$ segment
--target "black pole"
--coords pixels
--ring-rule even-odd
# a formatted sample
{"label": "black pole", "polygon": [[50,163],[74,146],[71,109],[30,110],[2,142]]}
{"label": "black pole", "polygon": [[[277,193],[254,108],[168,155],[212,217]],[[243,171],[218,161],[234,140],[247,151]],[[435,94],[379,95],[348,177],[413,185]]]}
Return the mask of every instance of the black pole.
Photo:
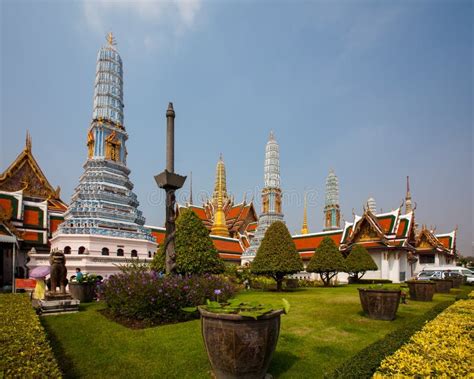
{"label": "black pole", "polygon": [[167,121],[166,161],[166,169],[160,174],[155,176],[155,180],[160,188],[164,189],[166,193],[166,220],[165,224],[166,230],[166,234],[164,243],[165,259],[165,266],[166,274],[171,274],[176,272],[176,263],[175,240],[176,227],[175,223],[176,215],[176,210],[175,191],[183,186],[186,177],[174,173],[174,124],[175,114],[172,103],[170,102],[166,113]]}

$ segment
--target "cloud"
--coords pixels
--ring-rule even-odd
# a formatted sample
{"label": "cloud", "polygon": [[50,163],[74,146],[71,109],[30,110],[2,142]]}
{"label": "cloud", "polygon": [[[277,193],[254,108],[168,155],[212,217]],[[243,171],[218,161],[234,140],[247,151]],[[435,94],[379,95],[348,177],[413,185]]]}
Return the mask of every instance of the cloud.
{"label": "cloud", "polygon": [[161,44],[152,36],[157,34],[150,30],[159,28],[171,34],[175,37],[181,35],[194,27],[197,16],[201,9],[202,4],[202,0],[183,0],[167,1],[145,0],[86,0],[82,3],[83,13],[83,17],[87,25],[96,32],[103,34],[109,31],[110,27],[119,19],[125,17],[130,24],[137,24],[143,29],[149,28],[143,40],[144,47],[150,50],[155,48]]}

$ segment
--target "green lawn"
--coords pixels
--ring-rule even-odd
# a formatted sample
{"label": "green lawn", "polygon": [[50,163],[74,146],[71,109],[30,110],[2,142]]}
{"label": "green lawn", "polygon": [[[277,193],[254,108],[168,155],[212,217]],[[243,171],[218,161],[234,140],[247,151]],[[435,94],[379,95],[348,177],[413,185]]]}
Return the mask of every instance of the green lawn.
{"label": "green lawn", "polygon": [[[200,320],[133,331],[109,320],[96,311],[106,306],[100,302],[81,306],[81,312],[68,315],[43,317],[43,322],[49,334],[58,360],[67,377],[95,378],[100,377],[133,378],[145,377],[168,378],[210,378],[210,368],[200,332]],[[263,302],[276,303],[284,296],[291,304],[290,314],[282,316],[280,338],[269,371],[276,378],[321,378],[355,353],[397,328],[409,323],[413,316],[420,315],[439,302],[451,299],[455,296],[436,294],[433,301],[428,303],[408,301],[408,305],[400,305],[396,320],[391,322],[370,320],[362,315],[356,285],[333,288],[311,288],[282,293],[253,291],[239,294],[239,298]]]}

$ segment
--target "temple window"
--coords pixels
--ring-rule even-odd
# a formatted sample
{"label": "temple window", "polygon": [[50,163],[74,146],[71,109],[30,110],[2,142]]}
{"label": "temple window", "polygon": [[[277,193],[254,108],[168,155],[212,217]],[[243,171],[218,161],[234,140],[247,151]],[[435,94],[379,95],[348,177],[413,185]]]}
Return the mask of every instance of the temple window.
{"label": "temple window", "polygon": [[109,249],[105,247],[103,249],[102,247],[102,251],[101,254],[105,256],[108,256],[109,254]]}
{"label": "temple window", "polygon": [[138,255],[137,250],[132,250],[131,253],[131,257],[137,257]]}
{"label": "temple window", "polygon": [[85,247],[84,246],[80,246],[78,250],[78,254],[81,255],[83,255],[85,250]]}
{"label": "temple window", "polygon": [[117,250],[117,256],[124,256],[124,250],[120,248]]}
{"label": "temple window", "polygon": [[64,249],[64,254],[71,254],[71,248],[70,246],[66,246]]}
{"label": "temple window", "polygon": [[424,255],[420,255],[420,264],[434,264],[435,262],[435,255],[433,254],[422,254]]}

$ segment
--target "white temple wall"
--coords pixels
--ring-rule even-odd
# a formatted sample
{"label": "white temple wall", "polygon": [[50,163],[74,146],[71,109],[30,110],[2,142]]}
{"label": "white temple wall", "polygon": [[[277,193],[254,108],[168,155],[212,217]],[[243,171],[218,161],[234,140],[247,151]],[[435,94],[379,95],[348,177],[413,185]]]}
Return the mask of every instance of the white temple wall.
{"label": "white temple wall", "polygon": [[[131,239],[92,235],[72,235],[66,234],[56,236],[51,241],[51,249],[56,248],[63,251],[66,246],[71,247],[71,254],[66,254],[66,265],[68,272],[68,278],[75,273],[77,266],[83,272],[101,275],[105,278],[111,275],[119,272],[119,265],[124,264],[131,259],[131,250],[137,250],[137,258],[150,263],[157,248],[157,244],[146,240]],[[45,254],[30,254],[31,259],[28,265],[29,269],[39,266],[49,265],[49,255]],[[102,255],[102,248],[109,248],[109,255]],[[117,256],[117,249],[124,249],[124,256]],[[80,246],[86,247],[84,254],[78,254]],[[151,251],[151,257],[148,256]]]}

